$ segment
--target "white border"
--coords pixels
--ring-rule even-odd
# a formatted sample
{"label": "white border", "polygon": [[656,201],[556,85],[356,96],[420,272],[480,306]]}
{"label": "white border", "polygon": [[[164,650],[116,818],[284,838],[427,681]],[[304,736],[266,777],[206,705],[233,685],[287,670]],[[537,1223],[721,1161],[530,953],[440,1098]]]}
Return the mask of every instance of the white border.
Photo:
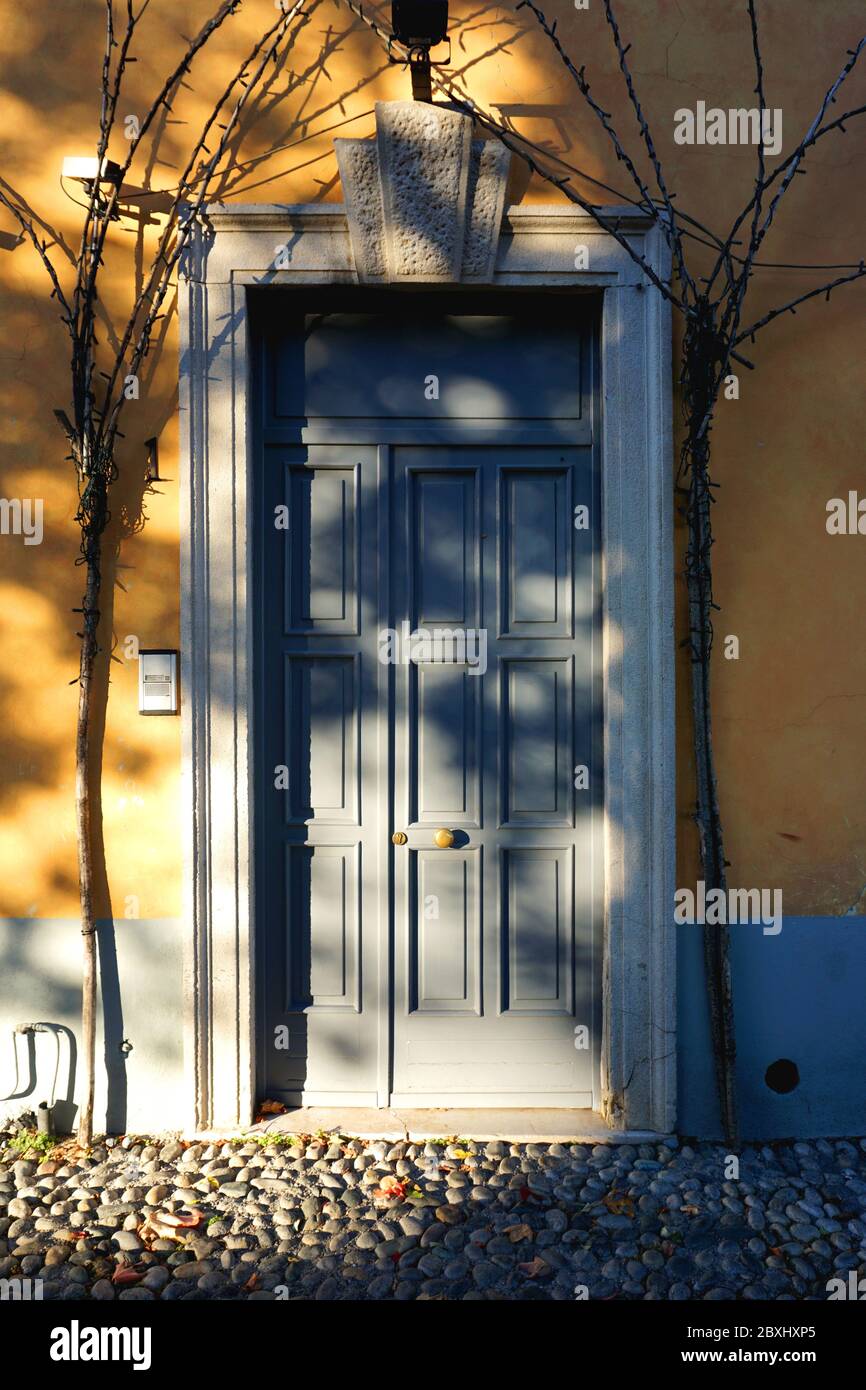
{"label": "white border", "polygon": [[[248,374],[247,285],[356,283],[345,210],[335,205],[221,205],[208,210],[210,231],[198,233],[180,288],[181,548],[181,658],[185,925],[184,1034],[189,1120],[197,1130],[249,1124],[254,1106],[254,965],[251,822],[251,662]],[[676,1013],[675,954],[671,908],[674,890],[674,720],[673,559],[670,308],[623,248],[589,217],[569,206],[509,208],[503,222],[492,285],[603,288],[601,446],[604,575],[605,845],[602,1088],[596,1105],[613,1129],[672,1131],[676,1112]],[[671,275],[667,249],[659,229],[632,208],[604,209],[664,281]],[[273,270],[276,249],[289,246],[291,270]],[[573,270],[577,245],[588,247],[590,270]]]}

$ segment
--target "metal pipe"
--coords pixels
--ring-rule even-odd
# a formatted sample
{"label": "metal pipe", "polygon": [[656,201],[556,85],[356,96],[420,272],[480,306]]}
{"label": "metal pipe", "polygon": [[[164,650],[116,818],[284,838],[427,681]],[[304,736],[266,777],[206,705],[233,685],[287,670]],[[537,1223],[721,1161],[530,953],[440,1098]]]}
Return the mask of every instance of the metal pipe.
{"label": "metal pipe", "polygon": [[[50,1135],[54,1135],[54,1111],[57,1082],[59,1074],[61,1048],[60,1043],[60,1028],[54,1024],[42,1022],[17,1023],[13,1029],[13,1047],[15,1058],[16,1078],[14,1095],[18,1091],[18,1057],[15,1036],[40,1033],[53,1034],[56,1046],[55,1066],[50,1101],[41,1101],[37,1108],[37,1122],[38,1132]],[[33,1078],[34,1084],[37,1078],[34,1068]]]}

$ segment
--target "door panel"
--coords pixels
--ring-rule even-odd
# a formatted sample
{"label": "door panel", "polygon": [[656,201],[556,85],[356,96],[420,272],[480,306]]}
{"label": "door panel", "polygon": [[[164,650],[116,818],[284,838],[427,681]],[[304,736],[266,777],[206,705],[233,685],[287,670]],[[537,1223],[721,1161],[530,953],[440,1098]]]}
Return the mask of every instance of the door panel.
{"label": "door panel", "polygon": [[572,525],[569,470],[506,468],[500,474],[501,502],[499,514],[501,527],[501,632],[503,636],[541,638],[567,637],[571,635],[572,586],[571,582],[570,541]]}
{"label": "door panel", "polygon": [[501,657],[502,820],[504,826],[573,826],[573,661],[572,657],[535,659]]}
{"label": "door panel", "polygon": [[376,535],[378,500],[378,453],[373,447],[349,446],[264,448],[259,503],[259,596],[257,808],[257,924],[259,969],[259,1084],[265,1093],[313,1103],[342,1096],[345,1103],[377,1104],[380,1035],[377,971],[381,882],[376,863],[386,827],[380,824],[379,789],[383,782],[378,735],[381,667],[377,660]]}
{"label": "door panel", "polygon": [[[410,695],[418,730],[417,740],[413,747],[413,772],[409,788],[411,799],[410,819],[419,824],[439,824],[452,821],[479,822],[481,797],[480,739],[481,735],[481,687],[466,667],[448,663],[413,664],[409,669]],[[445,761],[442,756],[442,742],[437,731],[447,724],[451,731],[454,756]]]}
{"label": "door panel", "polygon": [[286,715],[284,745],[288,751],[289,783],[284,801],[289,824],[358,823],[360,786],[357,753],[357,712],[359,677],[359,656],[313,656],[287,655],[284,683]]}
{"label": "door panel", "polygon": [[573,970],[571,937],[573,857],[572,848],[558,849],[506,847],[501,852],[501,920],[503,951],[502,1012],[553,1013],[571,1014],[573,1006]]}
{"label": "door panel", "polygon": [[432,408],[422,386],[429,374],[437,377],[440,389],[434,413],[449,418],[580,420],[586,403],[584,335],[575,331],[575,311],[557,312],[549,302],[541,313],[510,316],[463,312],[445,313],[434,301],[415,298],[411,311],[372,314],[339,312],[298,314],[293,330],[291,314],[281,317],[270,360],[273,419],[430,418]]}
{"label": "door panel", "polygon": [[360,976],[358,892],[359,888],[359,846],[319,845],[291,845],[287,847],[288,919],[294,922],[309,918],[310,932],[293,932],[287,936],[286,978],[284,982],[284,998],[287,1011],[296,1013],[311,1007],[331,1006],[358,1009]]}
{"label": "door panel", "polygon": [[[593,719],[597,626],[594,622],[597,548],[593,530],[574,530],[574,498],[597,514],[591,451],[578,448],[425,447],[393,450],[392,612],[395,628],[412,635],[395,669],[395,826],[408,840],[394,849],[394,962],[393,1099],[400,1104],[592,1104],[594,1051],[575,1049],[575,1026],[595,1022],[593,838],[592,798],[575,788],[575,765],[588,765],[591,783],[600,777]],[[454,832],[453,845],[439,849],[433,839],[437,826]],[[479,631],[475,638],[459,628],[474,619]],[[594,591],[576,603],[578,581]]]}
{"label": "door panel", "polygon": [[[481,953],[479,868],[477,855],[452,851],[448,854],[418,850],[415,861],[410,916],[414,929],[410,945],[408,990],[412,1008],[421,1011],[479,1012],[479,962]],[[427,909],[435,904],[435,918]]]}
{"label": "door panel", "polygon": [[292,541],[292,548],[284,568],[286,588],[285,601],[286,633],[310,632],[357,633],[359,586],[357,535],[358,467],[307,467],[303,469],[288,464],[286,471],[286,504],[288,508],[288,525],[284,532]]}
{"label": "door panel", "polygon": [[416,627],[440,624],[474,625],[478,624],[480,556],[477,519],[478,489],[476,473],[455,471],[446,472],[420,471],[411,475],[411,520],[408,540],[416,563],[408,570],[411,598],[410,603]]}

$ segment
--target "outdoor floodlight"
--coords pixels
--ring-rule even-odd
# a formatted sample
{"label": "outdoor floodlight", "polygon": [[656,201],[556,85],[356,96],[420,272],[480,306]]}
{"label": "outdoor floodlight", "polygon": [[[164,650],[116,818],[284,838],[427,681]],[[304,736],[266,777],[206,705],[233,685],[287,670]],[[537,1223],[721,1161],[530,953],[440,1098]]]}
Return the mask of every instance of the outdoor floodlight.
{"label": "outdoor floodlight", "polygon": [[[69,180],[82,185],[89,199],[96,184],[97,188],[96,206],[99,211],[104,206],[102,189],[103,185],[120,189],[122,174],[121,166],[105,157],[101,161],[96,157],[67,156],[63,160],[61,175],[61,185],[65,190],[65,181]],[[116,209],[111,213],[112,220],[117,220],[118,215]],[[76,203],[80,201],[67,193],[71,200]]]}
{"label": "outdoor floodlight", "polygon": [[431,48],[445,41],[447,36],[448,16],[448,0],[392,0],[392,26],[394,38],[408,48]]}
{"label": "outdoor floodlight", "polygon": [[100,173],[98,158],[92,157],[66,156],[63,161],[61,176],[81,183],[88,187],[98,178],[100,183],[118,185],[121,177],[121,169],[119,165],[105,157],[102,161]]}
{"label": "outdoor floodlight", "polygon": [[406,49],[412,80],[412,91],[414,99],[432,103],[431,66],[430,49],[449,41],[449,58],[434,66],[445,66],[450,60],[450,41],[448,37],[448,0],[392,0],[392,39]]}

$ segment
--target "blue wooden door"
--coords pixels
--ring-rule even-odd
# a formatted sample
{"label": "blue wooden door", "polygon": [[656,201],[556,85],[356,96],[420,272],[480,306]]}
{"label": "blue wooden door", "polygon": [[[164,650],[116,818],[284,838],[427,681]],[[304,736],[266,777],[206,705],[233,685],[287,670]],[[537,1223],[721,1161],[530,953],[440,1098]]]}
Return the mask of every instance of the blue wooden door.
{"label": "blue wooden door", "polygon": [[599,536],[592,317],[576,303],[505,315],[463,299],[456,314],[432,296],[321,311],[272,294],[258,313],[255,570],[256,790],[256,911],[259,1093],[308,1104],[591,1105],[596,1087],[600,1017],[600,845]]}
{"label": "blue wooden door", "polygon": [[[592,502],[592,456],[588,447],[504,446],[418,446],[394,449],[393,603],[398,629],[416,635],[411,653],[402,653],[395,684],[395,823],[408,837],[395,853],[394,949],[395,963],[393,1085],[396,1104],[592,1105],[592,1055],[576,1025],[593,1034],[593,816],[592,812],[594,671],[595,555],[591,528],[574,529],[575,506]],[[437,830],[454,836],[450,845],[437,843]]]}

